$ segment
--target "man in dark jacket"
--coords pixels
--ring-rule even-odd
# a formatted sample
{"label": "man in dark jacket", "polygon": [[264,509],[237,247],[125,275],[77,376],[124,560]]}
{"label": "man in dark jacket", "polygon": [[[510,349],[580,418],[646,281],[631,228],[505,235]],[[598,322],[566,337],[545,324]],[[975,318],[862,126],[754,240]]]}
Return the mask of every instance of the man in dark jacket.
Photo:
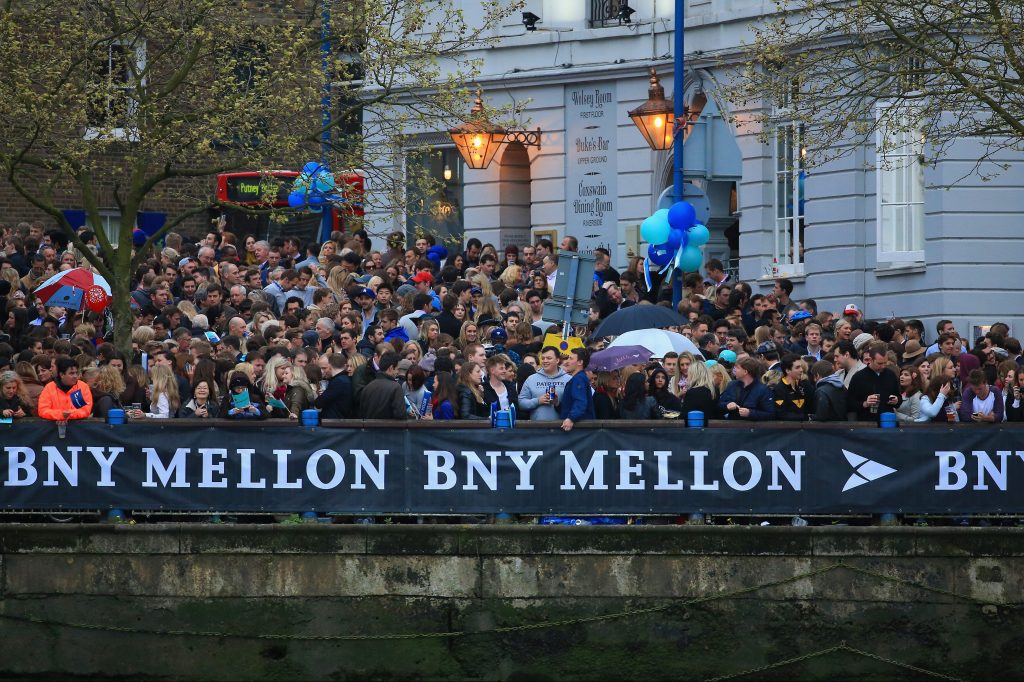
{"label": "man in dark jacket", "polygon": [[348,362],[346,357],[340,353],[335,353],[328,356],[327,360],[331,374],[330,378],[324,391],[315,401],[315,407],[321,410],[321,419],[341,419],[350,418],[353,412],[352,389],[352,383],[346,372]]}
{"label": "man in dark jacket", "polygon": [[761,365],[757,360],[747,357],[738,361],[733,370],[736,380],[729,383],[719,399],[719,407],[725,419],[760,420],[774,420],[776,407],[773,401],[772,391],[760,381]]}
{"label": "man in dark jacket", "polygon": [[870,364],[855,374],[850,382],[848,394],[848,409],[856,414],[856,419],[860,421],[878,421],[880,413],[893,412],[901,400],[901,390],[898,377],[894,372],[888,369],[887,353],[888,347],[885,343],[876,342],[869,345]]}
{"label": "man in dark jacket", "polygon": [[353,398],[357,404],[361,399],[361,394],[364,389],[375,377],[379,370],[379,363],[381,356],[387,352],[393,352],[393,347],[387,343],[379,343],[375,346],[373,356],[365,363],[356,369],[352,377],[352,386]]}
{"label": "man in dark jacket", "polygon": [[380,355],[379,366],[375,377],[362,391],[359,398],[359,416],[364,419],[384,419],[405,420],[408,416],[403,389],[396,379],[398,371],[399,355],[391,350]]}
{"label": "man in dark jacket", "polygon": [[813,420],[817,422],[834,421],[845,421],[847,417],[847,391],[840,376],[834,373],[832,363],[825,361],[818,361],[812,368],[812,374],[815,382],[814,405]]}
{"label": "man in dark jacket", "polygon": [[570,431],[576,423],[584,419],[595,419],[595,412],[592,388],[585,370],[589,363],[590,353],[586,348],[574,348],[564,361],[563,367],[571,376],[564,389],[560,400],[559,415],[563,420],[561,427],[564,431]]}

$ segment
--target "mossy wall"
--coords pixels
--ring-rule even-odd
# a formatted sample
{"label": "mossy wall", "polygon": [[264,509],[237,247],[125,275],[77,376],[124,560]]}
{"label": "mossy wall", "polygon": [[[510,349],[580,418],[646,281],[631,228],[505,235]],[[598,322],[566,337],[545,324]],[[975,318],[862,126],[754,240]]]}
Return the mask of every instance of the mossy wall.
{"label": "mossy wall", "polygon": [[757,670],[749,679],[883,679],[928,677],[904,665],[965,679],[1024,679],[1024,628],[1018,605],[1024,592],[1024,532],[1011,528],[853,528],[433,526],[219,526],[178,524],[127,526],[6,525],[0,528],[0,677],[23,679],[446,679],[559,680],[586,679],[701,679]]}

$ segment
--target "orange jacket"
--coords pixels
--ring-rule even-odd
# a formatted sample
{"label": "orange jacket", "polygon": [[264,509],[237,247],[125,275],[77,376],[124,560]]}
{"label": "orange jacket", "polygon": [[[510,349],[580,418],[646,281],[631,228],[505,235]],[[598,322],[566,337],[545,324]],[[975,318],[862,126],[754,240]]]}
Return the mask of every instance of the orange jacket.
{"label": "orange jacket", "polygon": [[[80,381],[69,391],[65,391],[58,385],[58,381],[54,380],[45,385],[38,399],[37,413],[40,418],[58,421],[64,420],[64,412],[70,413],[67,419],[73,420],[86,418],[90,417],[93,409],[93,400],[91,392],[86,382]],[[85,404],[81,407],[75,407],[70,396],[76,391],[80,391]]]}

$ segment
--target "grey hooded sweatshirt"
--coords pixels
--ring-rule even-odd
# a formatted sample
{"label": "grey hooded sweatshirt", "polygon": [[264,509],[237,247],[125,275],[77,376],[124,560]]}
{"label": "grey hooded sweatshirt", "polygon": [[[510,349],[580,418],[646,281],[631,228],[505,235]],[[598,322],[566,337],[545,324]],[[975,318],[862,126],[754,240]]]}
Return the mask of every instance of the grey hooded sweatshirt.
{"label": "grey hooded sweatshirt", "polygon": [[559,420],[558,408],[553,404],[540,405],[539,399],[551,386],[555,387],[557,399],[561,398],[564,388],[571,376],[559,367],[554,375],[548,375],[542,370],[535,373],[527,378],[519,394],[519,403],[522,410],[528,414],[531,421],[554,420]]}

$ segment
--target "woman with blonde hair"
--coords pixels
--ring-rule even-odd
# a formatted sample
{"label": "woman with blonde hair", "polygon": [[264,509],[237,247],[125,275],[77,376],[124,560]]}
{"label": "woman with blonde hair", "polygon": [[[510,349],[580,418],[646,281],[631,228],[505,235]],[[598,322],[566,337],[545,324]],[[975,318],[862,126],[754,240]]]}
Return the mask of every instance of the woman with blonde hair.
{"label": "woman with blonde hair", "polygon": [[322,245],[317,259],[319,262],[321,267],[326,267],[329,259],[337,254],[338,250],[338,246],[337,243],[331,240],[327,240]]}
{"label": "woman with blonde hair", "polygon": [[715,364],[708,368],[714,384],[717,388],[717,393],[719,396],[723,392],[730,382],[731,378],[727,370],[719,363],[715,360]]}
{"label": "woman with blonde hair", "polygon": [[509,289],[513,289],[522,283],[522,268],[516,264],[511,264],[501,273],[499,280]]}
{"label": "woman with blonde hair", "polygon": [[163,365],[155,365],[150,370],[151,386],[149,391],[150,411],[132,410],[131,417],[137,419],[147,418],[158,419],[166,419],[176,417],[180,402],[177,380],[170,367]]}
{"label": "woman with blonde hair", "polygon": [[772,339],[772,330],[770,326],[766,325],[763,325],[755,328],[753,336],[755,348]]}
{"label": "woman with blonde hair", "polygon": [[125,392],[126,386],[121,372],[116,368],[110,365],[105,365],[99,368],[95,383],[92,389],[94,404],[93,417],[105,418],[111,409],[119,409],[123,406],[120,401],[120,395]]}
{"label": "woman with blonde hair", "polygon": [[692,353],[688,352],[684,352],[679,355],[675,368],[670,379],[670,389],[672,393],[681,399],[684,397],[689,385],[688,378],[688,371],[696,359]]}
{"label": "woman with blonde hair", "polygon": [[22,418],[33,413],[29,409],[28,397],[19,375],[13,371],[5,371],[0,374],[0,417],[7,418]]}
{"label": "woman with blonde hair", "polygon": [[718,417],[717,399],[720,392],[711,371],[703,362],[694,362],[689,365],[687,376],[687,391],[683,399],[681,411],[684,417],[691,411],[698,411],[704,414],[706,420]]}
{"label": "woman with blonde hair", "polygon": [[419,336],[419,343],[421,351],[425,352],[438,347],[438,338],[440,334],[440,326],[436,320],[428,318],[424,318],[420,323]]}
{"label": "woman with blonde hair", "polygon": [[422,358],[422,353],[420,345],[417,343],[411,342],[407,342],[404,346],[401,352],[402,359],[408,359],[414,365],[418,365]]}
{"label": "woman with blonde hair", "polygon": [[478,324],[481,320],[488,319],[501,320],[502,316],[498,307],[493,297],[485,296],[481,296],[480,303],[477,308],[475,318]]}
{"label": "woman with blonde hair", "polygon": [[282,418],[297,419],[304,409],[308,409],[315,399],[315,395],[312,388],[304,374],[295,373],[291,361],[280,354],[276,354],[266,365],[263,378],[264,384],[264,391],[269,407],[271,399],[277,399],[285,404],[287,408],[271,407],[270,418]]}
{"label": "woman with blonde hair", "polygon": [[327,278],[327,284],[329,289],[339,296],[344,295],[351,286],[355,283],[356,277],[354,273],[347,272],[343,267],[335,267],[329,274]]}
{"label": "woman with blonde hair", "polygon": [[479,343],[479,335],[478,326],[474,320],[467,320],[462,325],[458,339],[456,344],[460,350],[464,350],[469,343]]}

